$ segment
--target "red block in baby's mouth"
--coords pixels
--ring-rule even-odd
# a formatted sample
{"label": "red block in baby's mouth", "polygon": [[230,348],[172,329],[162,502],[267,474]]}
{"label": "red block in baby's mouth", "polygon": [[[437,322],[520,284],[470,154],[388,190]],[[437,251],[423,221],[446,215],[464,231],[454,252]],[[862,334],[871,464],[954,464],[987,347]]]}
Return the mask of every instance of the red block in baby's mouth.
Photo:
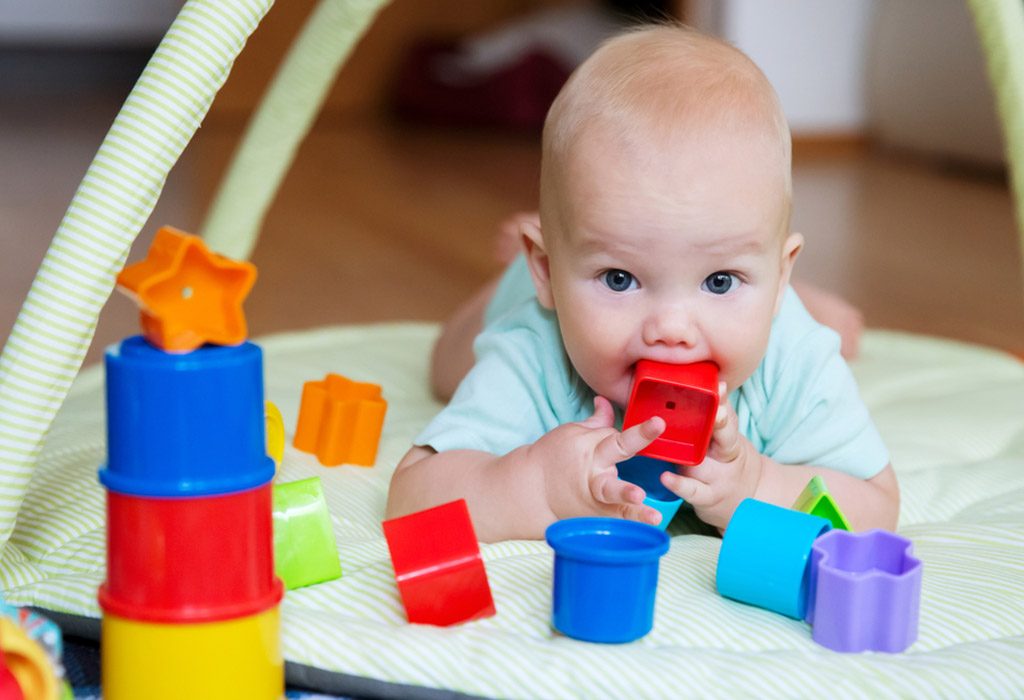
{"label": "red block in baby's mouth", "polygon": [[666,431],[638,454],[687,466],[699,464],[704,460],[711,439],[718,402],[718,367],[712,361],[680,365],[641,360],[636,365],[630,398],[626,409],[623,426],[624,430],[655,416],[661,416],[666,422]]}

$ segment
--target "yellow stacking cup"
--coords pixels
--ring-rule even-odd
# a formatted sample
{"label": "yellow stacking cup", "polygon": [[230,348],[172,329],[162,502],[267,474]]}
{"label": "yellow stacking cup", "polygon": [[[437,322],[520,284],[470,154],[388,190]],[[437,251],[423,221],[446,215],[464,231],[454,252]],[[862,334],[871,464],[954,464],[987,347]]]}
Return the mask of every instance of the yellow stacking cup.
{"label": "yellow stacking cup", "polygon": [[255,615],[208,623],[157,623],[137,621],[105,614],[102,621],[102,691],[104,700],[180,700],[184,698],[191,700],[276,700],[284,696],[284,669],[280,646],[280,622],[278,605]]}

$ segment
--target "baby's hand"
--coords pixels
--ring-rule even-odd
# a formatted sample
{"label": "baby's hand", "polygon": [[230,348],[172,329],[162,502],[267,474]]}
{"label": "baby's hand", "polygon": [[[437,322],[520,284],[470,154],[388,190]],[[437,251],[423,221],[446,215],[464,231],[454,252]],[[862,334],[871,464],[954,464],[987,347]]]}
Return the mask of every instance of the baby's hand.
{"label": "baby's hand", "polygon": [[725,382],[719,382],[719,403],[711,442],[705,459],[700,465],[689,467],[678,467],[678,474],[668,470],[662,474],[662,483],[675,494],[691,504],[702,520],[721,529],[725,528],[742,499],[754,496],[762,474],[762,458],[754,446],[739,432],[737,415],[727,399]]}
{"label": "baby's hand", "polygon": [[529,447],[528,458],[542,466],[547,503],[555,519],[586,516],[611,516],[655,524],[660,523],[660,512],[642,504],[646,492],[639,486],[619,479],[616,464],[634,456],[662,433],[665,428],[664,419],[655,417],[621,432],[614,428],[614,414],[610,401],[598,395],[595,399],[595,412],[584,421],[562,425],[546,434]]}

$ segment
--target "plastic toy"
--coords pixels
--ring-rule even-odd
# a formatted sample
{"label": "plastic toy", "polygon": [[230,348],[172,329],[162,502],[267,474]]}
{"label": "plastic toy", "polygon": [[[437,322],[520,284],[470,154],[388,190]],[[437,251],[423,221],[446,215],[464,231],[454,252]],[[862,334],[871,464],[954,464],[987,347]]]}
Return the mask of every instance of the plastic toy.
{"label": "plastic toy", "polygon": [[683,365],[675,365],[642,360],[636,365],[631,393],[623,421],[623,430],[656,415],[665,419],[667,426],[663,434],[639,454],[683,465],[696,465],[703,461],[709,446],[718,404],[718,368],[714,363],[705,362]]}
{"label": "plastic toy", "polygon": [[823,478],[819,475],[812,478],[793,504],[792,508],[798,511],[826,518],[831,524],[833,528],[848,531],[853,529],[848,522],[829,492]]}
{"label": "plastic toy", "polygon": [[660,476],[664,471],[674,471],[673,465],[667,462],[643,456],[636,456],[630,459],[617,464],[618,475],[620,479],[633,483],[644,489],[646,495],[644,500],[644,504],[657,510],[661,513],[662,519],[657,527],[664,531],[683,503],[683,500],[674,494],[661,483]]}
{"label": "plastic toy", "polygon": [[878,529],[861,533],[833,530],[819,538],[813,545],[810,585],[811,597],[806,617],[813,627],[813,639],[827,648],[843,652],[877,651],[902,652],[917,639],[923,566],[912,554],[914,548],[908,539],[887,531]]}
{"label": "plastic toy", "polygon": [[3,683],[14,690],[14,695],[0,695],[0,697],[24,698],[26,700],[39,700],[57,698],[59,685],[47,656],[41,646],[30,638],[14,621],[3,617],[0,621],[0,641],[2,645],[4,662],[7,673],[0,675],[9,677]]}
{"label": "plastic toy", "polygon": [[383,529],[388,545],[398,588],[409,622],[445,626],[490,616],[496,613],[488,580],[466,502],[460,500],[383,522]]}
{"label": "plastic toy", "polygon": [[652,629],[660,559],[669,549],[669,538],[662,530],[646,524],[614,518],[573,518],[556,522],[546,529],[545,539],[555,552],[554,563],[552,625],[566,636],[585,641],[607,643],[626,643],[642,637]]}
{"label": "plastic toy", "polygon": [[294,589],[339,578],[342,572],[330,518],[319,477],[313,477],[297,481],[273,485],[274,559],[276,573],[282,579],[287,590]]}
{"label": "plastic toy", "polygon": [[809,593],[811,545],[822,534],[832,528],[826,519],[747,498],[737,507],[723,537],[717,566],[716,585],[721,595],[799,619],[804,619]]}
{"label": "plastic toy", "polygon": [[162,228],[147,261],[125,271],[123,283],[145,303],[142,325],[162,343],[173,337],[236,343],[233,347],[207,345],[183,354],[166,352],[139,336],[127,339],[106,351],[108,458],[99,475],[107,490],[107,579],[100,588],[103,696],[108,700],[167,700],[187,697],[280,698],[285,690],[278,607],[284,589],[274,572],[271,490],[275,462],[267,455],[261,350],[245,340],[240,301],[253,281],[254,269],[211,255],[196,238]]}
{"label": "plastic toy", "polygon": [[190,353],[178,354],[162,352],[137,335],[109,348],[105,354],[108,446],[108,460],[100,472],[100,481],[111,490],[145,496],[211,495],[253,488],[272,480],[275,465],[266,453],[262,367],[262,351],[251,342],[232,347],[206,346]]}
{"label": "plastic toy", "polygon": [[274,403],[266,400],[264,410],[266,437],[266,453],[274,461],[275,471],[279,468],[283,459],[286,441],[283,417],[280,411]]}
{"label": "plastic toy", "polygon": [[381,394],[381,387],[375,384],[355,382],[334,373],[326,375],[324,380],[306,382],[303,389],[297,427],[293,443],[297,449],[315,454],[323,466],[334,466],[345,463],[372,467],[375,461],[387,405]]}
{"label": "plastic toy", "polygon": [[259,614],[216,622],[185,624],[163,624],[128,619],[105,613],[101,623],[102,647],[102,688],[104,700],[130,699],[135,700],[182,700],[186,698],[279,699],[284,697],[283,661],[279,648],[280,610],[275,606]]}
{"label": "plastic toy", "polygon": [[247,328],[241,305],[255,281],[256,269],[251,263],[234,261],[210,251],[199,237],[168,227],[163,227],[157,232],[146,259],[124,268],[117,278],[117,285],[140,305],[143,333],[150,342],[164,350],[172,352],[190,351],[206,343],[236,345],[246,340]]}
{"label": "plastic toy", "polygon": [[[6,604],[0,598],[0,616],[5,617],[15,623],[19,629],[40,646],[59,676],[64,677],[62,662],[64,649],[63,644],[63,635],[59,626],[51,620],[30,608],[13,606]],[[0,635],[0,649],[6,648],[2,635]]]}
{"label": "plastic toy", "polygon": [[99,588],[99,600],[102,610],[128,619],[157,622],[208,622],[258,613],[276,604],[282,597],[282,583],[274,574],[272,541],[271,488],[269,483],[256,488],[224,495],[187,498],[147,497],[109,491],[107,502],[108,526],[108,565],[106,582]]}
{"label": "plastic toy", "polygon": [[61,643],[61,632],[54,623],[24,608],[14,609],[0,604],[0,663],[0,697],[4,700],[54,700],[72,697],[70,689],[63,680],[63,670],[60,665]]}
{"label": "plastic toy", "polygon": [[0,698],[12,700],[24,700],[24,696],[22,692],[18,681],[8,666],[5,655],[2,648],[0,648]]}

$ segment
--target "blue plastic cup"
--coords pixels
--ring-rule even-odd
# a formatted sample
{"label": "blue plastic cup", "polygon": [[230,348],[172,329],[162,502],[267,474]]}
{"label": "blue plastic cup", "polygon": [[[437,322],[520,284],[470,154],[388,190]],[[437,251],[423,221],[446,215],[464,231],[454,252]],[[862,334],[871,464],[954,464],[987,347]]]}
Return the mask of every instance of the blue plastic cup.
{"label": "blue plastic cup", "polygon": [[547,527],[546,540],[555,551],[554,568],[552,625],[560,632],[575,639],[603,643],[626,643],[642,637],[652,629],[660,558],[669,548],[669,537],[657,527],[632,521],[595,517],[562,520]]}
{"label": "blue plastic cup", "polygon": [[682,505],[683,500],[677,496],[663,485],[660,480],[661,474],[666,471],[675,471],[675,465],[666,461],[644,456],[636,456],[617,464],[619,478],[642,487],[646,493],[644,504],[657,510],[661,513],[662,519],[658,526],[660,530],[665,530]]}
{"label": "blue plastic cup", "polygon": [[129,495],[156,497],[215,495],[250,489],[270,481],[274,474],[274,461],[266,455],[262,355],[260,347],[248,342],[235,346],[205,346],[189,353],[168,353],[154,347],[138,335],[107,349],[105,357],[108,446],[108,458],[99,475],[101,483],[108,488]]}
{"label": "blue plastic cup", "polygon": [[804,619],[807,606],[810,581],[810,559],[812,546],[818,537],[832,528],[827,519],[748,498],[738,506],[725,532],[717,565],[716,584],[720,595],[799,619]]}

